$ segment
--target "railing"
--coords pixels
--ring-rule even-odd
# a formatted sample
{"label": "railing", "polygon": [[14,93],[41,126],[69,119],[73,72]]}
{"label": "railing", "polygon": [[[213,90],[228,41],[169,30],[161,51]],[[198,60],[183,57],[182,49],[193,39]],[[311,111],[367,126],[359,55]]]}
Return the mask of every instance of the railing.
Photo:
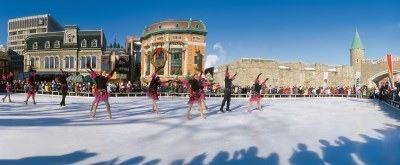
{"label": "railing", "polygon": [[[321,94],[317,95],[311,94],[313,95],[296,94],[298,95],[292,94],[262,94],[260,95],[264,98],[297,98],[317,98],[338,97],[356,97],[356,95],[354,94]],[[131,92],[127,93],[110,93],[111,97],[144,97],[146,96],[146,92]],[[158,92],[159,96],[164,97],[180,97],[185,98],[189,96],[189,93],[180,93],[162,92]],[[68,92],[67,96],[74,96],[93,97],[93,93],[91,92]],[[57,91],[37,91],[37,93],[47,95],[61,95],[61,92]],[[252,97],[251,96],[251,94],[232,94],[231,97],[234,98],[243,98],[243,99]],[[224,97],[224,93],[205,93],[206,97],[217,97],[222,98]],[[19,89],[21,90],[13,90],[14,93],[27,93],[25,92],[27,91]],[[0,90],[1,91],[3,92],[5,90]]]}

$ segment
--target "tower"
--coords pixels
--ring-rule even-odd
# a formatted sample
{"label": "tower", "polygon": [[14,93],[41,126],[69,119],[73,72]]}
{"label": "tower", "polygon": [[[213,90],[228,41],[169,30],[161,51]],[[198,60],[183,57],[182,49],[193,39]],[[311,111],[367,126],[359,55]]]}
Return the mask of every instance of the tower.
{"label": "tower", "polygon": [[350,66],[352,66],[355,70],[355,72],[361,72],[361,69],[362,61],[364,58],[364,48],[361,41],[357,29],[350,49]]}

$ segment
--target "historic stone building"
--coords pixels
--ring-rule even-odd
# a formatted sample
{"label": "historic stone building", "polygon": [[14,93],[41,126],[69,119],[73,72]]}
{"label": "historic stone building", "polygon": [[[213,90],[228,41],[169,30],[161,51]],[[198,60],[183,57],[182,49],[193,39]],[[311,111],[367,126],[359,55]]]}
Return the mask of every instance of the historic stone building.
{"label": "historic stone building", "polygon": [[162,79],[182,78],[187,75],[192,74],[197,70],[204,70],[205,58],[204,58],[206,43],[205,37],[206,39],[207,30],[205,24],[200,20],[168,20],[157,22],[144,29],[142,36],[141,69],[141,78],[150,79],[150,74],[156,70],[151,61],[152,57],[154,56],[155,64],[160,64],[165,60],[166,60],[164,69],[158,73]]}
{"label": "historic stone building", "polygon": [[15,75],[23,71],[23,66],[29,64],[23,62],[24,57],[22,57],[25,46],[25,40],[28,35],[50,32],[62,31],[63,27],[59,24],[55,18],[48,14],[38,15],[16,18],[8,20],[8,44],[7,42],[8,48],[8,54],[10,57],[9,65],[10,63],[11,69]]}
{"label": "historic stone building", "polygon": [[[259,73],[263,73],[262,78],[270,78],[266,85],[279,86],[310,86],[314,87],[323,86],[328,87],[347,86],[351,87],[355,85],[355,75],[357,71],[361,73],[360,83],[369,87],[375,87],[385,80],[388,75],[387,62],[386,57],[379,60],[370,60],[364,59],[364,48],[358,33],[356,31],[350,50],[350,66],[334,66],[322,64],[307,64],[300,62],[279,62],[275,60],[251,59],[240,59],[218,67],[215,73],[214,78],[216,83],[220,83],[223,87],[225,66],[229,65],[231,75],[238,71],[238,75],[234,83],[236,85],[245,86],[252,85],[254,79]],[[394,75],[400,73],[400,58],[394,56],[392,58],[394,71]],[[398,80],[398,75],[395,75],[394,81]]]}
{"label": "historic stone building", "polygon": [[129,77],[129,69],[130,71],[129,64],[129,56],[126,52],[124,48],[107,48],[104,54],[101,59],[101,69],[107,73],[111,72],[116,66],[117,64],[115,63],[119,62],[119,68],[117,68],[116,73],[111,77],[111,81],[121,81],[125,82],[130,80]]}
{"label": "historic stone building", "polygon": [[8,67],[9,56],[8,56],[6,51],[5,50],[1,50],[0,48],[0,76],[3,75],[7,75],[9,72],[9,65]]}
{"label": "historic stone building", "polygon": [[65,26],[63,31],[42,33],[29,35],[26,40],[24,55],[24,63],[25,63],[24,72],[28,71],[29,65],[35,67],[39,75],[52,75],[60,73],[59,69],[61,68],[65,71],[73,74],[80,73],[84,75],[88,75],[86,63],[87,64],[88,62],[95,71],[101,71],[101,57],[106,48],[106,39],[103,30],[81,30],[76,26]]}
{"label": "historic stone building", "polygon": [[136,81],[140,80],[140,79],[141,72],[140,74],[141,67],[140,69],[141,63],[141,52],[142,46],[141,41],[141,37],[137,36],[127,36],[125,44],[125,49],[126,51],[129,56],[129,80],[133,82]]}

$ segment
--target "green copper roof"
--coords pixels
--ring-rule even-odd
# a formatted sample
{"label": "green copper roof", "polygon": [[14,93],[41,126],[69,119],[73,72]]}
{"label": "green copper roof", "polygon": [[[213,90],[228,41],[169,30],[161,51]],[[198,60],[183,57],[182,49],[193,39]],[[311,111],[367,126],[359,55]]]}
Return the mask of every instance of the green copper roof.
{"label": "green copper roof", "polygon": [[352,44],[351,49],[364,49],[364,48],[361,41],[359,36],[358,31],[356,31]]}

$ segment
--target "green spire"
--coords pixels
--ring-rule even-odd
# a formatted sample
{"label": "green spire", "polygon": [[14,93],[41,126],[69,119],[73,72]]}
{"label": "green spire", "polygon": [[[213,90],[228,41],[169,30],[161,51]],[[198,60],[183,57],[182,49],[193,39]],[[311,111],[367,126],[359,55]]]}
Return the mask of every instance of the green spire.
{"label": "green spire", "polygon": [[356,29],[356,33],[355,33],[351,48],[352,49],[364,49],[364,48],[361,41],[357,30]]}

